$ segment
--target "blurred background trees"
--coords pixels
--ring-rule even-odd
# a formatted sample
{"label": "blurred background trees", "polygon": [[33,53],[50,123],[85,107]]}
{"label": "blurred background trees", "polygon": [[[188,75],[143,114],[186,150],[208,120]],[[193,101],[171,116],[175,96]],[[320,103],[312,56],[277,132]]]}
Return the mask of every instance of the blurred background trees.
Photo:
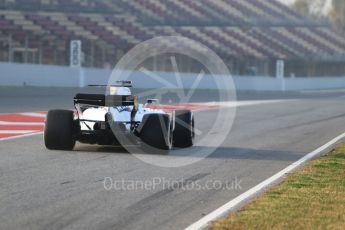
{"label": "blurred background trees", "polygon": [[330,20],[335,27],[344,34],[345,34],[345,1],[343,0],[333,0],[332,5],[333,7],[329,14],[329,16]]}
{"label": "blurred background trees", "polygon": [[319,19],[324,19],[330,22],[335,29],[341,33],[345,34],[345,0],[296,0],[293,5],[293,8],[300,13],[306,16]]}

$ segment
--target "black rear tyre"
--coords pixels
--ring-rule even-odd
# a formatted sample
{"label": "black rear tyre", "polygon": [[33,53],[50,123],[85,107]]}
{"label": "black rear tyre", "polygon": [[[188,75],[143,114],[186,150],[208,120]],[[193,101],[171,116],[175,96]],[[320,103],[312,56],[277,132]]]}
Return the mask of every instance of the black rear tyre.
{"label": "black rear tyre", "polygon": [[52,150],[72,150],[74,147],[76,142],[73,136],[74,126],[73,115],[73,111],[65,110],[52,110],[48,112],[46,119],[44,134],[44,140],[46,148]]}
{"label": "black rear tyre", "polygon": [[170,150],[172,147],[172,125],[170,117],[166,114],[148,114],[143,116],[142,125],[140,129],[140,133],[139,137],[144,143],[151,147],[163,150]]}
{"label": "black rear tyre", "polygon": [[173,144],[175,147],[182,148],[187,148],[193,146],[195,134],[194,133],[194,118],[193,113],[189,110],[176,110],[175,113],[175,128],[173,134]]}

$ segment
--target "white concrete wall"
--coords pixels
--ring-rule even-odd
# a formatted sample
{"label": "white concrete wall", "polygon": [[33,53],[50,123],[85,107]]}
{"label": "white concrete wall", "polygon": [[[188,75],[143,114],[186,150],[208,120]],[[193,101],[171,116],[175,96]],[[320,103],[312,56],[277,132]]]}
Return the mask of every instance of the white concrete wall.
{"label": "white concrete wall", "polygon": [[0,63],[0,85],[21,86],[25,85],[38,86],[73,86],[78,85],[79,81],[79,75],[77,69],[69,69],[65,67],[52,66],[42,65],[28,65],[14,64]]}
{"label": "white concrete wall", "polygon": [[[0,85],[5,86],[21,86],[25,85],[32,86],[72,87],[86,86],[90,84],[107,84],[108,80],[111,75],[111,70],[95,69],[85,68],[81,70],[73,68],[44,65],[17,64],[5,63],[0,63]],[[233,80],[237,90],[277,91],[285,90],[290,91],[303,90],[330,89],[345,88],[345,77],[303,78],[297,78],[293,79],[289,78],[282,80],[270,77],[234,76]],[[134,81],[135,87],[142,88],[151,88],[162,87],[162,84],[154,80],[150,77],[140,72],[135,72],[130,75],[129,79]],[[215,82],[213,76],[205,75],[200,82],[198,88],[207,89],[219,88]],[[191,87],[196,78],[197,74],[180,74],[182,78],[184,87],[189,88]],[[162,73],[155,73],[163,79],[169,82],[173,85],[177,85],[176,79],[173,73]],[[225,81],[230,78],[227,76],[217,76]]]}

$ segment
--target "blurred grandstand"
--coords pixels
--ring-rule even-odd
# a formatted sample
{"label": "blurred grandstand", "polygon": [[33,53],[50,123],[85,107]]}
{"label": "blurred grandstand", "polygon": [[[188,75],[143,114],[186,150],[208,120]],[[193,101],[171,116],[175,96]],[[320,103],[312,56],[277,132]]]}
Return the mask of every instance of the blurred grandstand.
{"label": "blurred grandstand", "polygon": [[[276,61],[280,59],[285,60],[285,76],[345,76],[345,38],[333,31],[328,24],[313,21],[300,15],[288,7],[275,0],[140,0],[133,1],[121,0],[0,0],[0,62],[11,62],[62,65],[69,65],[69,42],[75,39],[82,40],[84,57],[83,66],[101,68],[113,66],[125,52],[140,42],[161,35],[173,35],[184,36],[198,41],[212,49],[226,62],[233,74],[271,76],[275,76]],[[159,59],[156,68],[163,71],[168,70],[164,62],[169,60]],[[193,65],[184,65],[181,71],[194,72]]]}

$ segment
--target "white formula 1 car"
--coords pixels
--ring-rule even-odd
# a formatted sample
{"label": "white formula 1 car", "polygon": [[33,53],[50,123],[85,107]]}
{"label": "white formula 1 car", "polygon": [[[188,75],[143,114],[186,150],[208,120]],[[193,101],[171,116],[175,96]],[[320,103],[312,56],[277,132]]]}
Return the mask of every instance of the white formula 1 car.
{"label": "white formula 1 car", "polygon": [[130,81],[120,81],[114,86],[107,87],[109,91],[108,95],[98,94],[77,94],[74,98],[74,105],[77,111],[67,110],[50,110],[47,114],[44,133],[45,146],[49,149],[54,150],[71,150],[74,148],[76,141],[83,143],[105,145],[132,145],[149,146],[156,149],[165,150],[169,150],[173,147],[183,148],[192,147],[195,135],[194,132],[194,118],[193,113],[189,110],[176,110],[169,114],[160,109],[155,109],[150,106],[158,101],[154,99],[149,99],[146,104],[139,104],[137,96],[132,95],[130,88],[132,85]]}

